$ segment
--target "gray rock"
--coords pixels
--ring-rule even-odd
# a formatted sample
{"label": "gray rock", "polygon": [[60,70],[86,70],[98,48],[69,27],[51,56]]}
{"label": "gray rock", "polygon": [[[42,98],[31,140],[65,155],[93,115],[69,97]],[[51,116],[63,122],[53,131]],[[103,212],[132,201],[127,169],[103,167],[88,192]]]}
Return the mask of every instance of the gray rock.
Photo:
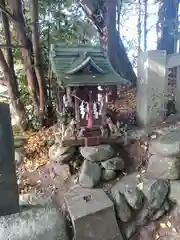
{"label": "gray rock", "polygon": [[116,205],[116,209],[118,216],[121,220],[121,221],[126,222],[127,222],[131,219],[132,213],[130,206],[129,206],[124,197],[121,193],[117,192],[116,191],[115,199]]}
{"label": "gray rock", "polygon": [[129,205],[134,209],[139,209],[142,207],[143,201],[143,195],[142,193],[137,186],[139,182],[137,181],[139,181],[137,177],[139,174],[137,173],[133,173],[135,174],[131,174],[124,177],[120,180],[113,186],[111,190],[113,198],[115,199],[115,195],[117,191],[124,195],[125,198]]}
{"label": "gray rock", "polygon": [[136,214],[135,218],[136,226],[139,227],[143,226],[147,224],[149,219],[149,215],[150,217],[152,213],[147,202],[145,202],[143,206]]}
{"label": "gray rock", "polygon": [[167,212],[170,210],[170,205],[168,201],[169,200],[165,200],[164,204],[163,205],[164,210]]}
{"label": "gray rock", "polygon": [[139,227],[144,226],[148,224],[150,220],[153,221],[157,220],[161,217],[166,213],[169,211],[170,207],[168,202],[166,199],[160,208],[156,210],[152,209],[151,204],[150,206],[147,200],[145,200],[143,207],[137,212],[135,218],[136,226]]}
{"label": "gray rock", "polygon": [[175,180],[180,179],[180,158],[172,157],[165,157],[161,155],[153,155],[149,158],[148,169],[147,167],[147,172],[153,175],[158,178],[164,179]]}
{"label": "gray rock", "polygon": [[0,217],[0,240],[6,240],[4,239],[13,240],[26,240],[24,239],[33,240],[67,240],[68,238],[66,230],[65,220],[64,219],[61,212],[57,211],[54,207],[47,206],[45,207],[32,207],[28,209],[23,211],[19,214],[14,214],[2,217]]}
{"label": "gray rock", "polygon": [[97,185],[100,180],[101,174],[101,170],[100,166],[96,163],[93,163],[87,160],[86,159],[83,163],[80,173],[79,178],[79,183],[82,187],[87,188],[92,188],[96,185]]}
{"label": "gray rock", "polygon": [[164,216],[165,212],[165,211],[162,207],[162,209],[157,210],[153,215],[151,218],[151,221],[156,221],[160,219],[160,218]]}
{"label": "gray rock", "polygon": [[177,204],[179,207],[180,205],[180,181],[170,181],[170,189],[169,196],[168,196],[170,200]]}
{"label": "gray rock", "polygon": [[88,160],[94,162],[99,162],[104,161],[113,157],[115,153],[114,152],[114,151],[110,145],[98,145],[100,146],[84,147],[80,147],[80,152],[83,157]]}
{"label": "gray rock", "polygon": [[62,179],[62,181],[65,181],[71,176],[69,167],[68,165],[60,164],[56,163],[58,164],[55,164],[54,168],[52,169],[54,169],[54,173]]}
{"label": "gray rock", "polygon": [[88,240],[92,239],[95,240],[111,240],[109,239],[118,240],[124,240],[119,229],[117,223],[114,210],[114,204],[105,193],[102,189],[88,189],[77,187],[72,189],[65,194],[65,202],[72,221],[72,226],[73,224],[75,234],[74,239],[83,240],[87,239]]}
{"label": "gray rock", "polygon": [[73,147],[62,147],[58,144],[54,144],[54,145],[50,147],[49,152],[49,157],[51,161],[54,161],[62,163],[68,163],[68,162],[72,157],[75,152],[75,148]]}
{"label": "gray rock", "polygon": [[115,178],[116,176],[116,172],[112,170],[109,170],[103,169],[101,173],[101,176],[102,180],[107,181],[109,181]]}
{"label": "gray rock", "polygon": [[150,146],[149,147],[149,152],[153,154],[160,154],[164,156],[168,156],[177,155],[180,153],[180,127],[176,127],[178,128],[171,130],[167,133],[161,136],[157,139],[151,142]]}
{"label": "gray rock", "polygon": [[125,226],[124,227],[125,231],[125,235],[127,239],[129,239],[135,234],[136,230],[136,225],[134,221],[129,223]]}
{"label": "gray rock", "polygon": [[159,179],[155,178],[151,178],[152,176],[145,174],[143,175],[141,175],[141,190],[145,196],[151,209],[158,210],[161,206],[165,199],[168,193],[169,189],[169,184],[168,180]]}
{"label": "gray rock", "polygon": [[105,161],[101,162],[102,167],[108,170],[115,170],[113,171],[119,170],[123,170],[125,166],[124,164],[124,160],[122,158],[118,157],[114,157],[114,158],[109,159]]}
{"label": "gray rock", "polygon": [[166,200],[165,200],[160,209],[155,211],[152,215],[151,218],[152,221],[154,221],[158,220],[162,217],[170,210],[170,206],[168,201]]}

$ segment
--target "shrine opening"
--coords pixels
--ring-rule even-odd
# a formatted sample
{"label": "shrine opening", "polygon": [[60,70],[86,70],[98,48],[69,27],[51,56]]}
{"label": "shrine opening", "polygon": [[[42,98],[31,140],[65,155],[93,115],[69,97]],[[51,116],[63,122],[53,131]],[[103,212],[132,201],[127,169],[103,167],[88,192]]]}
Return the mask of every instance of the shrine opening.
{"label": "shrine opening", "polygon": [[76,46],[71,46],[56,44],[51,46],[51,53],[50,55],[52,70],[56,78],[56,94],[57,104],[56,108],[58,123],[58,127],[60,128],[62,145],[66,146],[71,145],[79,146],[80,145],[91,146],[118,140],[122,136],[120,122],[112,119],[112,118],[108,113],[108,105],[117,100],[117,86],[128,83],[128,80],[124,79],[114,71],[108,59],[106,52],[99,46],[88,46],[84,45]]}

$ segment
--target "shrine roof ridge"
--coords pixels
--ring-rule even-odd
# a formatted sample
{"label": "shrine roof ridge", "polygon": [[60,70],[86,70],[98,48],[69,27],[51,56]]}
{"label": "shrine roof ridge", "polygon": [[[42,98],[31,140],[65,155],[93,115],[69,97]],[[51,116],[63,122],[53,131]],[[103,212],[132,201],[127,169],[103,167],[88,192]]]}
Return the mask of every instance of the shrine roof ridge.
{"label": "shrine roof ridge", "polygon": [[[55,44],[51,45],[50,58],[51,63],[53,72],[55,73],[56,77],[60,79],[65,78],[64,82],[68,83],[72,85],[74,80],[75,85],[78,85],[77,76],[79,73],[79,82],[82,77],[88,75],[89,82],[91,77],[96,77],[97,84],[99,79],[102,83],[102,77],[107,76],[111,78],[113,77],[114,81],[112,79],[112,83],[122,84],[127,83],[127,80],[123,78],[115,72],[110,63],[106,52],[100,45],[96,46],[90,45],[69,45],[59,43],[61,44]],[[90,67],[94,70],[88,73],[87,71],[82,73],[84,69]],[[104,83],[107,82],[109,83],[111,81],[106,79]],[[82,82],[78,84],[82,86]],[[87,85],[89,83],[86,81]]]}

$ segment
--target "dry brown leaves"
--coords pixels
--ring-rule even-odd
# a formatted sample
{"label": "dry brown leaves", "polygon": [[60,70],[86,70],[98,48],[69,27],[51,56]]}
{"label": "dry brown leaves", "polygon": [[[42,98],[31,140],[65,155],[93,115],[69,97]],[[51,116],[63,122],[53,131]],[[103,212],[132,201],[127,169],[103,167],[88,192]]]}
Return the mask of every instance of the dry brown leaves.
{"label": "dry brown leaves", "polygon": [[46,164],[48,161],[48,154],[49,144],[48,146],[51,137],[53,136],[54,131],[54,127],[50,127],[52,128],[43,128],[39,131],[34,133],[29,133],[29,135],[27,143],[25,146],[25,150],[24,167],[26,171],[33,171],[37,169],[41,166]]}
{"label": "dry brown leaves", "polygon": [[136,88],[132,87],[124,87],[120,89],[119,95],[120,99],[116,102],[115,107],[117,109],[120,111],[125,110],[135,109],[136,107]]}
{"label": "dry brown leaves", "polygon": [[40,167],[47,164],[48,162],[48,155],[49,145],[53,137],[55,131],[55,127],[51,127],[49,128],[43,128],[37,132],[29,132],[25,134],[29,137],[28,138],[27,142],[24,147],[25,153],[24,161],[22,165],[17,168],[17,176],[18,180],[17,181],[20,194],[21,193],[26,193],[30,191],[33,191],[31,190],[37,187],[29,181],[26,176],[26,173],[34,172],[36,177],[37,175],[37,171]]}

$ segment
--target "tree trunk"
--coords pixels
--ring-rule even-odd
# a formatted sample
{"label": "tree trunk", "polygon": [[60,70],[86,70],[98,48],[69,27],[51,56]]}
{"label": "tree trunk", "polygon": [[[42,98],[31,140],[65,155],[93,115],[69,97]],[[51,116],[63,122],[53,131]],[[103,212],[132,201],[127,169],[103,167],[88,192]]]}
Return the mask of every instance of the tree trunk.
{"label": "tree trunk", "polygon": [[38,97],[39,95],[37,82],[36,75],[34,70],[33,61],[33,49],[31,39],[29,38],[25,22],[24,16],[23,16],[21,0],[8,0],[9,3],[13,13],[13,17],[17,20],[13,22],[16,29],[17,35],[17,39],[24,48],[21,48],[21,52],[25,68],[27,81],[28,83],[29,91],[32,98],[35,109],[37,115],[39,115],[39,102]]}
{"label": "tree trunk", "polygon": [[10,96],[11,103],[19,119],[19,123],[21,124],[24,116],[24,107],[21,101],[20,100],[19,96],[17,96],[17,92],[15,87],[14,86],[14,81],[16,81],[16,78],[15,80],[13,72],[12,70],[8,65],[4,57],[2,50],[0,48],[0,64],[4,72],[4,75],[7,83],[9,98]]}
{"label": "tree trunk", "polygon": [[43,119],[44,117],[46,104],[47,96],[46,88],[45,84],[45,80],[43,72],[42,60],[40,44],[39,39],[39,18],[38,13],[39,15],[38,4],[38,0],[32,0],[32,19],[33,23],[32,28],[32,39],[34,58],[35,70],[39,88],[39,96],[40,110],[41,118]]}
{"label": "tree trunk", "polygon": [[178,22],[177,21],[178,17],[179,3],[180,1],[178,0],[168,1],[170,0],[161,0],[159,12],[159,19],[157,25],[157,32],[158,36],[157,43],[157,49],[160,50],[166,50],[167,52],[167,54],[171,54],[175,52],[176,52],[177,46],[177,35],[176,37],[177,29]]}
{"label": "tree trunk", "polygon": [[[11,103],[19,119],[19,123],[22,123],[25,112],[24,107],[20,99],[20,94],[18,86],[18,84],[14,69],[14,60],[12,50],[11,48],[6,48],[7,58],[7,60],[5,60],[2,50],[0,50],[0,62],[4,72],[6,82],[7,82],[8,91]],[[7,45],[11,45],[11,39],[9,25],[9,21],[5,13],[2,12],[2,20],[6,42]],[[5,0],[0,0],[0,4],[5,7]]]}
{"label": "tree trunk", "polygon": [[136,76],[134,72],[131,64],[126,53],[126,51],[122,41],[116,28],[116,14],[117,0],[110,0],[112,1],[106,0],[102,1],[86,0],[82,0],[81,2],[81,6],[89,18],[91,19],[98,30],[102,47],[106,49],[112,66],[117,73],[131,82],[134,83],[136,82]]}

